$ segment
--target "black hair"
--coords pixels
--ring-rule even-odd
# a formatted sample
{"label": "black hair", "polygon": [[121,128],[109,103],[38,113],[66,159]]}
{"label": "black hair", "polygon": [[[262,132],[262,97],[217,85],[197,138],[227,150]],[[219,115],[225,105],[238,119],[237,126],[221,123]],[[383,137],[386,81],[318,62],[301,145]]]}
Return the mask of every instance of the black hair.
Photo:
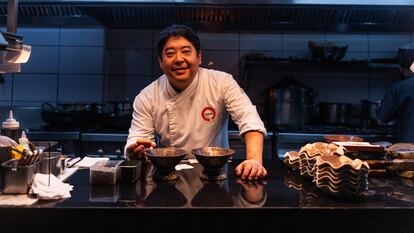
{"label": "black hair", "polygon": [[408,69],[409,69],[412,64],[414,61],[414,52],[413,50],[403,49],[399,49],[398,54],[398,64],[399,64],[401,68]]}
{"label": "black hair", "polygon": [[157,45],[158,57],[162,59],[162,52],[166,43],[167,42],[169,38],[179,36],[183,37],[187,40],[195,47],[197,54],[199,54],[201,48],[200,41],[200,40],[196,33],[189,27],[185,25],[179,24],[172,24],[172,25],[165,27],[160,33],[160,37]]}

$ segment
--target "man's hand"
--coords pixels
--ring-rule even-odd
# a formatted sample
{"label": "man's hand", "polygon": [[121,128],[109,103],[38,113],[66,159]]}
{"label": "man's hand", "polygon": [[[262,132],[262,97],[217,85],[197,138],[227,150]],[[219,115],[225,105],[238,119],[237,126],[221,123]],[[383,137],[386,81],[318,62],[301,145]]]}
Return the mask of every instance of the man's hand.
{"label": "man's hand", "polygon": [[257,161],[253,159],[247,159],[249,160],[245,160],[235,168],[236,175],[241,177],[242,179],[255,180],[266,177],[267,173],[266,169],[262,166],[262,164]]}
{"label": "man's hand", "polygon": [[248,181],[238,178],[237,180],[236,178],[236,183],[240,184],[242,187],[242,194],[243,196],[248,202],[253,203],[257,203],[264,199],[265,193],[265,186],[267,185],[267,181],[266,180],[252,181]]}
{"label": "man's hand", "polygon": [[150,148],[156,147],[156,143],[155,143],[151,141],[147,142],[143,142],[146,140],[137,140],[136,142],[128,146],[126,150],[126,155],[127,159],[131,160],[132,159],[142,159],[145,155],[145,154],[149,147]]}

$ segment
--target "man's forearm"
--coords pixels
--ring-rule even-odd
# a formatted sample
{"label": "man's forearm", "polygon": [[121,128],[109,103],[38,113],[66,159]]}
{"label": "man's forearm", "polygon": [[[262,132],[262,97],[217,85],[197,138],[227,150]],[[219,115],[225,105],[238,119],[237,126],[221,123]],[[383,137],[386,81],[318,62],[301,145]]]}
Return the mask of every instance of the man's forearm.
{"label": "man's forearm", "polygon": [[246,159],[253,159],[259,162],[260,163],[262,163],[263,151],[263,147],[264,137],[262,133],[257,131],[248,131],[250,132],[246,132],[243,136],[245,141],[246,147]]}

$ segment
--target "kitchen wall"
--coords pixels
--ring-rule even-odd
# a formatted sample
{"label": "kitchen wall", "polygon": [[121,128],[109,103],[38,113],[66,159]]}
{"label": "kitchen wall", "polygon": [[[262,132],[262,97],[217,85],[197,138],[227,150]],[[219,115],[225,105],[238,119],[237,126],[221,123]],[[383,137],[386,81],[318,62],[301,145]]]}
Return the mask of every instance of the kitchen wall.
{"label": "kitchen wall", "polygon": [[[100,26],[82,27],[66,27],[30,28],[19,28],[17,32],[24,36],[24,42],[32,46],[32,54],[29,63],[22,65],[22,73],[4,75],[5,81],[0,84],[0,120],[6,118],[5,112],[10,108],[21,109],[30,109],[36,113],[43,102],[91,102],[132,100],[138,92],[161,74],[157,61],[157,57],[155,49],[159,30],[110,30]],[[307,44],[309,40],[320,42],[334,42],[340,45],[350,45],[344,60],[381,58],[394,57],[398,48],[414,48],[413,33],[336,33],[267,31],[263,32],[199,32],[203,51],[203,67],[212,60],[213,68],[229,72],[240,82],[242,72],[239,61],[246,53],[259,52],[272,57],[288,57],[305,58],[310,56]],[[363,98],[376,99],[381,98],[387,88],[398,79],[394,74],[383,72],[319,72],[309,72],[305,70],[296,70],[296,79],[314,88],[319,94],[317,101],[347,102],[357,104]],[[284,75],[275,70],[275,76],[258,76],[250,80],[246,91],[256,105],[264,102],[260,91],[276,82]],[[28,114],[30,116],[20,115],[28,126],[41,124],[40,114]]]}
{"label": "kitchen wall", "polygon": [[54,104],[58,102],[101,102],[103,99],[103,93],[104,71],[103,73],[105,50],[105,32],[104,27],[55,27],[33,28],[18,28],[18,33],[24,36],[24,43],[32,46],[32,51],[30,59],[27,63],[22,65],[21,73],[9,74],[4,75],[5,82],[0,83],[0,92],[1,120],[6,119],[8,109],[14,109],[14,116],[23,123],[23,127],[27,128],[44,124],[39,112],[42,103],[47,102]]}

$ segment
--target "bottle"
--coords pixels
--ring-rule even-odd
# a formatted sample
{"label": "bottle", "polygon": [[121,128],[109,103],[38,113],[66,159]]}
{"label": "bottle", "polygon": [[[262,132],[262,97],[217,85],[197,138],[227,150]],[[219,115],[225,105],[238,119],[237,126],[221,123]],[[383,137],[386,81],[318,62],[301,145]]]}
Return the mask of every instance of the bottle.
{"label": "bottle", "polygon": [[9,114],[9,118],[2,122],[1,134],[10,138],[17,142],[20,136],[20,126],[19,122],[14,119],[12,110],[10,110]]}
{"label": "bottle", "polygon": [[18,139],[19,145],[23,146],[27,151],[31,151],[30,147],[29,146],[29,141],[25,133],[25,131],[22,131],[22,134],[20,138]]}

